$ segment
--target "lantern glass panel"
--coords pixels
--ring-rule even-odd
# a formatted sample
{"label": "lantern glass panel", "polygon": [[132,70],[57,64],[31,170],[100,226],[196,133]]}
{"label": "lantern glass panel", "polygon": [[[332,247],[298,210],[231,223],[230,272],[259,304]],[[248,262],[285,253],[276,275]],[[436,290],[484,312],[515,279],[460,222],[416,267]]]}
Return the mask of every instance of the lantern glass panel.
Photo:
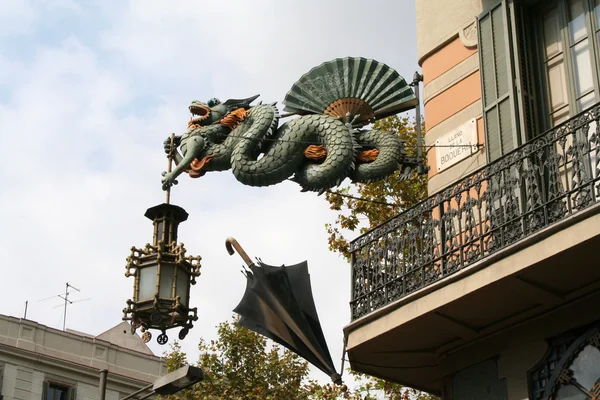
{"label": "lantern glass panel", "polygon": [[172,223],[171,226],[171,236],[170,234],[169,242],[176,242],[177,240],[177,234],[178,226],[176,223]]}
{"label": "lantern glass panel", "polygon": [[152,300],[155,296],[157,275],[157,266],[155,265],[153,266],[144,267],[139,270],[140,277],[139,278],[139,290],[138,301]]}
{"label": "lantern glass panel", "polygon": [[160,278],[159,297],[164,298],[173,298],[173,293],[172,288],[173,290],[174,273],[175,269],[173,264],[161,264]]}
{"label": "lantern glass panel", "polygon": [[163,240],[164,220],[162,220],[157,223],[157,235],[156,242],[163,241]]}
{"label": "lantern glass panel", "polygon": [[180,297],[180,303],[184,306],[188,307],[188,296],[190,283],[189,280],[189,275],[184,268],[178,268],[176,295]]}

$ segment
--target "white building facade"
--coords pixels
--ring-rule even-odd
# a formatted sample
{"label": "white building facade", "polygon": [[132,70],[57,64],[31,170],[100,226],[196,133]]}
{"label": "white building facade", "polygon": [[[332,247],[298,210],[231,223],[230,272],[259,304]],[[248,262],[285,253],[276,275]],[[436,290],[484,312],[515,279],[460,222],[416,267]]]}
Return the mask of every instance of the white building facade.
{"label": "white building facade", "polygon": [[99,400],[99,383],[100,371],[108,369],[106,400],[117,400],[150,384],[166,373],[166,368],[161,358],[154,355],[137,335],[131,335],[129,325],[124,322],[96,337],[71,330],[63,331],[44,326],[33,321],[0,315],[0,400]]}

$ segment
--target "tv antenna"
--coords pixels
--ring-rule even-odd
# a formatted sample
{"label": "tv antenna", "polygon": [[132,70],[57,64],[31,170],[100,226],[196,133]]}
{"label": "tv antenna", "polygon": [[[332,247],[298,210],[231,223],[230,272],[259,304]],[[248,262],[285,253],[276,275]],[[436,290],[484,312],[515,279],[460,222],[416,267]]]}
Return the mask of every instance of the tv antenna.
{"label": "tv antenna", "polygon": [[67,309],[68,305],[84,301],[90,300],[90,298],[72,301],[73,300],[69,300],[69,295],[73,292],[68,289],[72,289],[75,291],[80,292],[79,289],[66,282],[65,286],[65,290],[64,294],[58,294],[60,295],[53,296],[40,300],[41,301],[48,300],[56,297],[61,298],[64,302],[64,304],[53,307],[54,308],[60,307],[64,307],[63,320],[63,331],[67,330],[66,329],[66,321]]}

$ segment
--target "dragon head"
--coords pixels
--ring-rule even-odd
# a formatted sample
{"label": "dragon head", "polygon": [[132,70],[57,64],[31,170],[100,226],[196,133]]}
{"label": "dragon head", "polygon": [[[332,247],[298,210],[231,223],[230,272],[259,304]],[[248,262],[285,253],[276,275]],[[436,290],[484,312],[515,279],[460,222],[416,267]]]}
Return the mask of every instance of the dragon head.
{"label": "dragon head", "polygon": [[206,103],[196,100],[192,101],[189,107],[192,117],[189,123],[190,126],[207,126],[220,121],[233,111],[239,108],[250,109],[250,103],[256,99],[260,95],[258,95],[245,99],[230,99],[222,103],[218,98],[212,98]]}
{"label": "dragon head", "polygon": [[208,104],[197,100],[193,100],[189,107],[188,107],[192,115],[189,125],[204,126],[209,125],[215,122],[215,114],[211,108],[212,107]]}

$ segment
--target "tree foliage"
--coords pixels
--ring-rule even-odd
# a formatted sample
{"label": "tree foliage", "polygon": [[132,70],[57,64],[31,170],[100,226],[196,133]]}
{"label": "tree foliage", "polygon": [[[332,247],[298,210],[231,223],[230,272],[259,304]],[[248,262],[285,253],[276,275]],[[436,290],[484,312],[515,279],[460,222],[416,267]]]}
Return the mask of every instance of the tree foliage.
{"label": "tree foliage", "polygon": [[[407,180],[401,178],[398,171],[387,179],[367,184],[360,184],[346,187],[326,193],[326,199],[329,203],[331,209],[339,213],[333,224],[326,224],[326,228],[329,235],[328,240],[330,250],[341,254],[348,259],[350,258],[348,239],[344,236],[344,231],[357,231],[363,233],[415,204],[427,196],[427,176],[414,176]],[[416,124],[407,118],[394,116],[375,122],[374,127],[383,131],[394,132],[405,141],[406,150],[409,156],[416,156],[417,143],[415,130]],[[337,193],[357,197],[368,201],[359,200],[338,195]]]}
{"label": "tree foliage", "polygon": [[[347,390],[343,387],[331,384],[322,384],[310,378],[308,364],[294,353],[275,344],[260,335],[238,325],[238,316],[218,325],[218,339],[208,342],[201,339],[199,345],[200,355],[197,365],[201,367],[204,373],[204,380],[193,387],[171,396],[167,396],[167,400],[274,399],[326,400],[343,399],[357,400],[390,399],[407,399],[424,400],[435,399],[431,397],[419,397],[418,393],[412,389],[351,372],[357,383],[356,387]],[[164,358],[168,371],[172,371],[189,363],[187,356],[182,350],[178,342],[174,342]]]}
{"label": "tree foliage", "polygon": [[[238,325],[238,317],[230,321],[222,323],[218,326],[218,339],[208,342],[201,339],[198,347],[200,351],[198,363],[204,373],[204,380],[192,389],[178,394],[178,398],[187,400],[218,399],[308,399],[308,389],[305,381],[308,374],[308,364],[295,354],[287,350],[283,351],[278,345],[268,346],[266,338]],[[179,368],[187,363],[187,357],[181,350],[179,344],[175,343],[165,358],[168,371]]]}
{"label": "tree foliage", "polygon": [[354,371],[350,371],[350,375],[354,376],[356,380],[356,388],[354,392],[358,399],[370,400],[381,399],[408,400],[439,400],[439,398],[428,393],[419,391],[415,389],[404,386],[400,384],[389,382],[382,379],[370,376]]}

